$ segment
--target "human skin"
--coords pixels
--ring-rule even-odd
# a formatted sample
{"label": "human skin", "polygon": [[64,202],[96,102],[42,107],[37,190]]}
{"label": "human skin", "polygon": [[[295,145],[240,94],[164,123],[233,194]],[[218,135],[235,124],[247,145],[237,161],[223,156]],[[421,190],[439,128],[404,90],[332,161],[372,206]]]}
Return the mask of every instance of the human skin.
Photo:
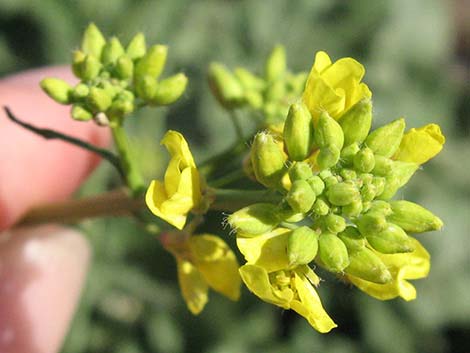
{"label": "human skin", "polygon": [[[57,225],[48,225],[32,228],[21,228],[13,226],[29,208],[37,205],[66,199],[83,181],[100,161],[96,155],[61,141],[48,141],[10,122],[1,108],[0,115],[0,353],[53,353],[59,351],[74,312],[85,279],[90,257],[90,248],[85,238],[75,230]],[[16,116],[37,126],[51,128],[74,136],[100,146],[106,146],[110,140],[108,130],[91,123],[75,122],[69,116],[69,107],[59,105],[46,96],[39,88],[38,83],[44,77],[59,77],[73,83],[74,79],[67,69],[57,67],[29,71],[0,80],[0,106],[8,106]]]}

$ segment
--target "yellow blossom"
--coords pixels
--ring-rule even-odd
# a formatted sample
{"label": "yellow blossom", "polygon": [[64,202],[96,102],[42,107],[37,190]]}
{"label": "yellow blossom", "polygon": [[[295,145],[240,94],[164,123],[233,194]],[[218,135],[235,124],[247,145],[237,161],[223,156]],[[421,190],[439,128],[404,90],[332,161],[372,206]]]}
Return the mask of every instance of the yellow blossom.
{"label": "yellow blossom", "polygon": [[437,124],[429,124],[416,129],[412,128],[402,138],[399,148],[392,159],[394,159],[406,162],[411,162],[419,164],[423,164],[432,158],[440,152],[445,142],[445,138]]}
{"label": "yellow blossom", "polygon": [[209,287],[234,301],[238,300],[240,295],[240,288],[241,280],[238,271],[239,266],[235,255],[233,252],[223,240],[216,236],[208,234],[189,236],[183,233],[165,233],[162,237],[162,242],[166,249],[173,253],[177,261],[178,278],[182,294],[190,311],[195,315],[199,314],[203,309],[208,300],[208,293]]}
{"label": "yellow blossom", "polygon": [[360,100],[364,98],[370,98],[372,95],[367,85],[360,82],[365,73],[364,67],[358,62],[351,58],[343,58],[333,63],[326,52],[321,51],[316,54],[314,64],[309,75],[303,95],[303,101],[307,106],[314,120],[317,121],[321,112],[326,110],[330,116],[337,120],[351,107]]}
{"label": "yellow blossom", "polygon": [[180,133],[170,130],[165,135],[161,142],[167,149],[172,156],[165,174],[163,183],[158,180],[153,180],[148,189],[146,195],[146,203],[152,213],[178,228],[182,229],[186,223],[187,213],[200,204],[201,198],[201,184],[200,177],[190,150],[186,141]]}
{"label": "yellow blossom", "polygon": [[408,301],[412,300],[416,298],[416,289],[408,280],[423,278],[428,275],[430,267],[430,255],[422,245],[415,239],[410,237],[411,242],[415,249],[412,253],[392,254],[388,255],[375,252],[387,267],[393,277],[391,282],[384,284],[373,283],[347,274],[347,277],[350,281],[360,289],[375,298],[382,300],[387,300],[395,298],[399,296]]}

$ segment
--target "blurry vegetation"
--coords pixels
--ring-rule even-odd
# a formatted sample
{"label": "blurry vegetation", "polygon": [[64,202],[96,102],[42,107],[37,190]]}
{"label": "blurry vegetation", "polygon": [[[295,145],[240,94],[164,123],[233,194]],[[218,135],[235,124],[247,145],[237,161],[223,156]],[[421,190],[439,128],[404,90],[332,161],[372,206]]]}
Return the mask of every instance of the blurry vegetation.
{"label": "blurry vegetation", "polygon": [[[447,138],[444,151],[419,174],[404,191],[409,199],[421,204],[438,214],[446,222],[442,233],[419,237],[433,256],[430,278],[417,282],[418,300],[408,303],[403,301],[379,302],[342,283],[331,281],[320,287],[320,294],[328,311],[340,326],[328,335],[319,335],[301,318],[262,302],[244,290],[241,301],[235,304],[213,293],[205,310],[199,317],[192,317],[180,296],[173,257],[163,251],[159,243],[128,219],[103,219],[84,222],[80,226],[93,244],[94,259],[80,306],[63,349],[66,353],[105,352],[124,353],[157,352],[173,353],[186,352],[234,353],[245,352],[345,352],[456,353],[469,351],[470,323],[470,180],[467,167],[470,159],[469,104],[469,42],[454,20],[454,14],[465,10],[465,2],[396,0],[390,1],[361,0],[357,1],[299,0],[246,1],[186,0],[145,1],[117,0],[50,0],[44,1],[0,0],[0,73],[4,75],[17,71],[44,65],[67,63],[86,25],[92,20],[108,35],[115,34],[127,41],[137,31],[144,31],[150,43],[169,44],[169,72],[184,71],[189,77],[189,90],[172,109],[146,110],[131,122],[148,179],[161,175],[165,162],[158,157],[164,154],[158,142],[167,128],[177,129],[187,136],[199,162],[229,144],[236,133],[229,128],[229,118],[210,95],[206,80],[207,67],[210,61],[220,61],[231,67],[242,65],[252,70],[260,69],[265,56],[276,43],[283,43],[287,47],[289,67],[296,71],[309,70],[316,50],[325,50],[334,58],[352,56],[365,64],[367,71],[365,80],[373,92],[376,125],[403,115],[412,127],[431,122],[440,123]],[[115,177],[108,166],[103,165],[79,193],[86,194],[99,192],[115,185]],[[221,216],[214,213],[203,229],[222,234]]]}

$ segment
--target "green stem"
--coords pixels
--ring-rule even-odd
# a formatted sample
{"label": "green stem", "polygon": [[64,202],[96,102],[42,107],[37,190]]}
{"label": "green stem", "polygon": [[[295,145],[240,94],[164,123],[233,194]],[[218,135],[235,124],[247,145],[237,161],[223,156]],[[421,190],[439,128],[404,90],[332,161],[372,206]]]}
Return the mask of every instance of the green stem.
{"label": "green stem", "polygon": [[221,177],[210,182],[210,186],[214,188],[219,188],[232,183],[241,179],[245,177],[246,176],[243,170],[241,169],[237,169],[233,171],[228,173]]}
{"label": "green stem", "polygon": [[218,210],[234,212],[253,203],[268,202],[272,202],[276,203],[282,201],[282,195],[264,190],[248,190],[226,189],[210,189],[216,198],[209,208],[212,210]]}
{"label": "green stem", "polygon": [[145,190],[145,186],[141,175],[135,164],[136,159],[132,156],[130,147],[128,139],[124,129],[122,125],[122,120],[118,120],[113,122],[116,124],[110,124],[111,128],[113,139],[120,157],[121,163],[124,173],[126,182],[128,186],[131,190],[135,196],[141,194]]}
{"label": "green stem", "polygon": [[235,111],[232,110],[230,113],[230,116],[233,124],[236,131],[237,136],[239,141],[243,141],[244,139],[243,129],[242,128],[240,123],[239,118]]}

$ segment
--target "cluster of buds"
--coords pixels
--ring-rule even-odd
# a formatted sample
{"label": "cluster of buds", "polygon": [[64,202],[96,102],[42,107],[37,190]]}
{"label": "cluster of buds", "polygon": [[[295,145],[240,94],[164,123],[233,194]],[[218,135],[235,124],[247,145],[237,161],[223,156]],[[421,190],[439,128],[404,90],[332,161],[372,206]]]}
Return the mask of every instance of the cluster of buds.
{"label": "cluster of buds", "polygon": [[165,66],[167,55],[167,47],[163,45],[154,45],[147,49],[144,35],[140,32],[129,42],[126,49],[115,36],[106,40],[100,31],[94,24],[90,24],[84,33],[81,48],[73,52],[72,71],[81,81],[73,87],[63,80],[52,78],[46,78],[41,82],[41,86],[48,95],[57,102],[66,105],[72,104],[71,114],[74,119],[85,121],[93,119],[100,124],[106,124],[114,119],[123,117],[133,112],[138,108],[148,105],[158,106],[172,104],[184,93],[188,79],[182,72],[167,78],[158,80]]}
{"label": "cluster of buds", "polygon": [[[414,160],[406,157],[406,150],[416,138],[417,131],[438,129],[437,125],[431,124],[419,130],[413,129],[404,135],[405,124],[403,119],[396,120],[369,133],[372,121],[372,105],[369,98],[364,98],[356,103],[337,120],[331,118],[327,111],[321,111],[318,119],[314,119],[303,102],[291,104],[282,135],[277,135],[267,132],[260,132],[255,136],[251,149],[251,163],[255,178],[263,185],[280,193],[281,201],[277,203],[256,203],[239,210],[228,217],[228,222],[236,232],[239,246],[248,239],[259,237],[274,237],[280,234],[287,239],[277,245],[285,248],[276,251],[287,255],[287,262],[283,271],[293,271],[312,262],[337,275],[344,275],[377,284],[387,284],[394,280],[391,270],[383,260],[382,255],[393,256],[414,252],[417,242],[407,234],[439,230],[443,223],[439,218],[426,209],[412,202],[401,200],[390,200],[425,160]],[[273,249],[267,250],[269,245],[263,244],[264,251],[272,253]],[[257,264],[262,256],[252,260]]]}
{"label": "cluster of buds", "polygon": [[219,63],[212,63],[209,68],[209,84],[214,95],[221,105],[228,110],[239,108],[249,108],[262,114],[265,125],[275,128],[282,125],[285,119],[290,104],[300,96],[304,88],[307,77],[307,72],[302,72],[295,74],[287,70],[286,65],[286,56],[284,46],[277,45],[273,50],[266,60],[264,68],[264,75],[259,76],[241,67],[237,68],[232,72],[223,65]]}

